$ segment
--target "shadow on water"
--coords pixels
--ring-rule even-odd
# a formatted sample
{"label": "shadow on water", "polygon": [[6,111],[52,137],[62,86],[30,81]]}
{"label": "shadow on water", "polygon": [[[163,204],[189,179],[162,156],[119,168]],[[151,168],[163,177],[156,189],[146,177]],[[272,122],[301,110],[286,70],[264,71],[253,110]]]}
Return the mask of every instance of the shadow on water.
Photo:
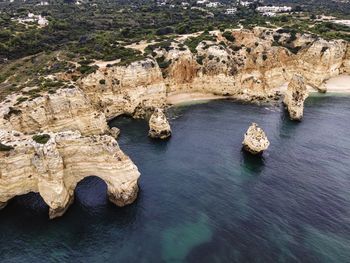
{"label": "shadow on water", "polygon": [[65,221],[79,221],[83,218],[92,224],[98,224],[98,222],[102,220],[106,223],[110,223],[115,224],[115,227],[124,227],[134,222],[137,210],[137,204],[142,197],[141,191],[139,191],[138,198],[133,204],[123,207],[119,207],[109,201],[107,193],[107,184],[100,178],[96,176],[89,176],[80,181],[77,185],[75,192],[74,202],[63,217],[58,220]]}
{"label": "shadow on water", "polygon": [[3,217],[11,216],[12,214],[17,216],[20,212],[22,218],[43,218],[47,217],[49,208],[39,193],[30,192],[26,194],[17,196],[11,199],[8,204],[4,209],[0,211],[0,215]]}
{"label": "shadow on water", "polygon": [[249,174],[259,175],[263,171],[265,163],[264,157],[263,154],[256,155],[252,155],[243,149],[241,151],[241,166],[245,172],[246,171]]}
{"label": "shadow on water", "polygon": [[109,214],[112,221],[118,219],[117,225],[123,227],[130,224],[135,221],[135,217],[137,212],[137,205],[142,199],[142,190],[139,191],[137,200],[133,204],[123,207],[118,207],[108,200],[107,189],[107,185],[103,180],[96,176],[89,176],[79,182],[74,192],[75,193],[73,203],[67,210],[63,217],[50,220],[48,216],[49,208],[42,198],[39,193],[35,193],[31,192],[24,195],[17,196],[10,200],[8,204],[4,209],[0,210],[0,223],[11,219],[14,224],[26,222],[27,227],[29,222],[40,222],[45,225],[48,225],[58,223],[60,224],[74,221],[79,222],[83,219],[91,223],[96,222],[106,218],[106,214]]}
{"label": "shadow on water", "polygon": [[298,126],[302,123],[298,121],[294,121],[290,119],[288,111],[284,109],[285,110],[281,111],[279,129],[279,134],[280,138],[291,138],[295,132],[296,132],[298,127]]}

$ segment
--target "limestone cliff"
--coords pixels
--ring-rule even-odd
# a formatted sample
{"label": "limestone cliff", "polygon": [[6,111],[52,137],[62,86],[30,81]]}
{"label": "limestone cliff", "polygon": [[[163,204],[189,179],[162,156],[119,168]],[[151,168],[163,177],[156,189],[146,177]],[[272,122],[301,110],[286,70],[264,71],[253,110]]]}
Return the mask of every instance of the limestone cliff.
{"label": "limestone cliff", "polygon": [[[84,176],[97,175],[107,182],[110,199],[120,206],[131,202],[136,198],[138,171],[130,159],[123,154],[112,137],[103,134],[112,134],[115,138],[119,132],[115,129],[110,131],[106,121],[120,115],[125,114],[135,117],[146,117],[157,108],[163,108],[166,103],[166,98],[172,94],[198,92],[223,96],[249,101],[278,101],[281,94],[286,93],[285,102],[290,110],[292,118],[300,119],[302,115],[303,103],[307,96],[304,90],[305,85],[309,85],[318,90],[324,91],[322,84],[331,77],[344,73],[350,73],[350,44],[342,40],[327,41],[315,36],[307,34],[302,35],[286,29],[257,28],[252,30],[240,29],[229,30],[224,34],[218,31],[210,32],[208,36],[193,41],[184,37],[175,40],[169,45],[160,45],[152,50],[144,59],[127,64],[118,62],[112,65],[103,64],[92,74],[84,75],[77,81],[68,74],[62,74],[63,80],[70,83],[69,88],[63,88],[48,92],[41,92],[23,101],[23,94],[13,94],[0,103],[0,142],[4,144],[5,151],[0,151],[0,209],[13,196],[31,191],[39,192],[50,207],[51,218],[62,214],[71,202],[75,186]],[[34,142],[29,135],[44,131],[50,134],[50,140],[42,145]],[[167,122],[157,123],[152,121],[152,129],[161,135],[164,129],[169,136],[171,132]],[[304,76],[304,84],[295,78],[295,73]],[[302,87],[302,93],[295,91],[296,87]],[[287,91],[282,87],[291,82]]]}
{"label": "limestone cliff", "polygon": [[78,87],[71,89],[58,89],[55,94],[44,94],[40,97],[18,103],[21,95],[14,95],[0,104],[0,126],[9,130],[17,130],[28,133],[33,133],[45,130],[55,131],[78,130],[85,135],[108,133],[107,120],[123,114],[135,117],[144,117],[155,109],[164,107],[168,96],[172,94],[198,92],[223,96],[249,101],[265,101],[278,100],[285,91],[284,85],[289,83],[295,73],[304,76],[306,85],[310,85],[319,91],[325,91],[322,83],[331,77],[343,73],[350,72],[350,45],[342,40],[327,41],[311,35],[295,33],[280,29],[256,28],[252,30],[241,29],[229,30],[234,40],[227,40],[220,31],[211,32],[211,40],[202,40],[192,52],[184,40],[172,42],[170,47],[159,46],[143,60],[133,62],[128,65],[118,64],[101,66],[96,72],[83,77],[74,84]]}
{"label": "limestone cliff", "polygon": [[105,133],[108,129],[105,115],[95,109],[85,94],[78,88],[59,89],[55,94],[44,94],[43,96],[28,100],[18,104],[17,99],[21,96],[15,95],[0,104],[0,127],[9,130],[15,130],[27,133],[33,133],[48,130],[55,132],[71,130],[79,130],[83,135],[100,134]]}
{"label": "limestone cliff", "polygon": [[152,139],[153,138],[165,139],[171,136],[171,130],[170,125],[165,115],[161,109],[158,108],[157,107],[151,116],[149,122],[149,135]]}
{"label": "limestone cliff", "polygon": [[300,121],[303,117],[304,106],[304,102],[308,96],[308,92],[303,77],[299,75],[294,75],[288,86],[285,96],[283,101],[287,108],[289,113],[290,118],[293,120],[298,120]]}
{"label": "limestone cliff", "polygon": [[107,118],[110,119],[122,114],[132,115],[133,117],[143,116],[145,110],[152,109],[155,107],[164,107],[166,98],[166,88],[163,80],[162,73],[159,68],[157,63],[152,59],[149,58],[141,61],[134,62],[127,66],[116,65],[114,66],[101,68],[96,72],[85,77],[79,83],[82,89],[92,102],[100,111],[104,113]]}
{"label": "limestone cliff", "polygon": [[210,34],[217,40],[206,40],[199,43],[194,54],[185,48],[175,44],[168,51],[163,48],[157,50],[157,57],[164,56],[171,62],[167,69],[162,69],[169,94],[192,92],[200,92],[226,96],[246,100],[255,100],[277,99],[279,93],[284,91],[281,87],[290,81],[293,75],[297,73],[304,75],[306,84],[311,86],[317,90],[323,90],[322,84],[330,78],[345,72],[349,72],[349,45],[344,40],[337,40],[327,41],[314,36],[297,34],[282,30],[275,30],[263,28],[256,28],[252,30],[234,30],[230,31],[235,41],[229,41],[222,37],[222,33],[214,31]]}
{"label": "limestone cliff", "polygon": [[138,190],[137,181],[140,175],[137,168],[130,159],[120,149],[115,139],[109,136],[92,136],[84,137],[78,132],[65,132],[57,133],[49,132],[45,136],[50,137],[45,141],[35,140],[30,136],[14,131],[0,130],[0,143],[9,148],[0,152],[0,207],[4,207],[7,201],[13,197],[31,192],[38,192],[50,208],[50,218],[54,218],[63,214],[74,199],[74,190],[78,182],[85,177],[93,175],[98,176],[106,182],[109,199],[118,206],[123,206],[129,204],[135,200]]}

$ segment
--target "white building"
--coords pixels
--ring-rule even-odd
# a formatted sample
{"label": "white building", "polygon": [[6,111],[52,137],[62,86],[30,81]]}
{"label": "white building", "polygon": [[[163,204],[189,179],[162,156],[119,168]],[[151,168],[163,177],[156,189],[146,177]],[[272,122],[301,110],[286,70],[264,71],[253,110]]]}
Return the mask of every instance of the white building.
{"label": "white building", "polygon": [[292,7],[284,6],[260,6],[262,7],[258,7],[255,9],[259,12],[264,13],[270,12],[275,13],[288,12],[292,11]]}
{"label": "white building", "polygon": [[265,12],[264,11],[263,16],[272,17],[276,16],[276,13],[272,12]]}
{"label": "white building", "polygon": [[252,3],[247,1],[244,1],[240,2],[241,5],[245,7],[249,6],[251,4]]}
{"label": "white building", "polygon": [[23,18],[14,19],[12,20],[17,20],[19,23],[27,25],[30,23],[39,23],[37,24],[41,27],[44,27],[48,25],[49,23],[49,21],[44,17],[40,15],[36,15],[32,13],[28,13],[27,17]]}
{"label": "white building", "polygon": [[219,6],[221,4],[218,2],[210,2],[206,4],[206,7],[211,8],[215,8]]}
{"label": "white building", "polygon": [[200,5],[204,4],[208,2],[208,0],[199,0],[196,2],[199,6]]}
{"label": "white building", "polygon": [[225,15],[226,14],[231,15],[231,14],[235,14],[237,12],[237,8],[230,8],[226,9]]}
{"label": "white building", "polygon": [[38,17],[38,25],[42,27],[44,27],[48,25],[49,23],[49,22],[46,18],[41,16],[40,14]]}

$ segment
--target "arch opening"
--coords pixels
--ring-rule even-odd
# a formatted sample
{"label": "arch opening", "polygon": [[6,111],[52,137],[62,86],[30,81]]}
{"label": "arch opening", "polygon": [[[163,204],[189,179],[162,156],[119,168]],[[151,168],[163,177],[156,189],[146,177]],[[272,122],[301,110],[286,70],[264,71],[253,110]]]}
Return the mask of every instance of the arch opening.
{"label": "arch opening", "polygon": [[3,211],[7,213],[13,214],[15,213],[16,214],[20,213],[22,217],[35,216],[47,216],[49,209],[49,207],[39,193],[34,192],[30,192],[25,194],[15,196],[12,198],[6,203],[4,203],[3,207]]}
{"label": "arch opening", "polygon": [[104,180],[97,176],[87,176],[78,182],[74,191],[74,195],[75,203],[81,207],[90,209],[93,208],[97,208],[106,206],[109,202],[108,197],[108,188],[107,184]]}

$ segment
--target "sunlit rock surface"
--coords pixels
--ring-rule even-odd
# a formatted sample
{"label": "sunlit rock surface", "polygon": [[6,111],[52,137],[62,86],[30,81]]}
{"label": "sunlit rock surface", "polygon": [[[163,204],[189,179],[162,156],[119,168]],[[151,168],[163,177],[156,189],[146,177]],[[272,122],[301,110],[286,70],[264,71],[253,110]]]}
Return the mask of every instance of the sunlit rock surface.
{"label": "sunlit rock surface", "polygon": [[284,101],[283,101],[287,108],[291,119],[300,121],[303,117],[304,107],[304,102],[308,96],[308,92],[303,77],[299,75],[294,75],[288,86],[287,90],[285,94]]}
{"label": "sunlit rock surface", "polygon": [[244,136],[244,139],[242,143],[244,149],[252,154],[257,155],[255,154],[260,154],[264,151],[268,149],[270,143],[262,128],[259,127],[257,123],[252,123],[250,127],[248,129]]}
{"label": "sunlit rock surface", "polygon": [[38,192],[50,208],[48,213],[51,219],[62,215],[73,201],[75,188],[78,182],[88,176],[95,175],[106,181],[109,199],[118,206],[123,206],[131,203],[136,199],[138,190],[138,180],[140,173],[129,157],[121,151],[115,139],[108,135],[83,137],[79,132],[75,132],[47,133],[50,139],[39,143],[29,136],[13,131],[0,130],[0,144],[13,148],[0,151],[0,208],[5,206],[6,202],[15,196],[33,192]]}
{"label": "sunlit rock surface", "polygon": [[157,108],[156,108],[150,118],[149,123],[149,135],[152,139],[153,138],[165,139],[171,136],[171,130],[170,125],[165,115],[161,109]]}

